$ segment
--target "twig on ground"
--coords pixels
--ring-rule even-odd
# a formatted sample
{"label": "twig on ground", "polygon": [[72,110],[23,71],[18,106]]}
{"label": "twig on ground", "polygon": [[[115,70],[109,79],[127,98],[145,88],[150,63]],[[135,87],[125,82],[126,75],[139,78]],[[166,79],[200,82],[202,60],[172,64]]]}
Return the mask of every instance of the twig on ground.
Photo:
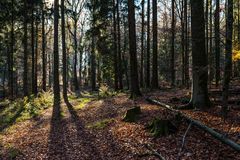
{"label": "twig on ground", "polygon": [[178,159],[180,159],[181,153],[184,147],[186,139],[187,134],[189,131],[192,125],[192,122],[191,122],[188,127],[185,133],[184,134],[182,141],[182,144],[178,154]]}
{"label": "twig on ground", "polygon": [[146,156],[151,155],[153,155],[157,157],[161,160],[165,160],[165,158],[159,153],[152,148],[149,144],[145,144],[144,146],[150,151],[152,152],[150,153],[143,154]]}

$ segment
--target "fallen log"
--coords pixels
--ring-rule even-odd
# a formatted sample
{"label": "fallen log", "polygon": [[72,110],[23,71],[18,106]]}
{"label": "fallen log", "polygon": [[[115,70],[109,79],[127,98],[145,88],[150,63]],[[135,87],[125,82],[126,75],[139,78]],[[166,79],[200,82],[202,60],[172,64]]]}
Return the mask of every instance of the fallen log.
{"label": "fallen log", "polygon": [[188,121],[194,125],[208,133],[215,138],[225,144],[228,145],[235,150],[239,152],[240,152],[240,144],[237,143],[228,138],[222,134],[221,134],[217,132],[213,129],[208,127],[205,125],[204,125],[198,121],[191,118],[186,115],[178,110],[174,109],[170,106],[168,105],[153,99],[149,98],[145,99],[150,103],[158,105],[167,109],[171,111],[179,114]]}

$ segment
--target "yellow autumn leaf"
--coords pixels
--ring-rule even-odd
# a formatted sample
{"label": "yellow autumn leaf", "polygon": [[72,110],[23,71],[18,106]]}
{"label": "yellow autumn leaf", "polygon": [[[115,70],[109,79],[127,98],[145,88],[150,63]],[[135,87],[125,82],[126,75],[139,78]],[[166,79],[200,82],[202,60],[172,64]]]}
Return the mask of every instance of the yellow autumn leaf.
{"label": "yellow autumn leaf", "polygon": [[232,58],[234,62],[240,60],[240,50],[233,50],[232,54],[233,52],[233,57]]}

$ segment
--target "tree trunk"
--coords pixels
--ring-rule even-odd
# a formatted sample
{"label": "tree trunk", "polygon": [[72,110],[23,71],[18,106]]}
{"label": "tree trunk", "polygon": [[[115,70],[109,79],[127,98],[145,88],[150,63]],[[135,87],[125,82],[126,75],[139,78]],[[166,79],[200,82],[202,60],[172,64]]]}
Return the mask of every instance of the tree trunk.
{"label": "tree trunk", "polygon": [[118,71],[118,61],[117,46],[117,35],[116,20],[116,11],[115,0],[113,0],[113,27],[114,43],[114,47],[113,45],[114,49],[114,82],[115,90],[118,90],[119,89],[118,82],[119,79],[117,78],[119,77],[118,74],[119,74]]}
{"label": "tree trunk", "polygon": [[64,4],[64,0],[61,0],[61,22],[62,38],[62,56],[63,72],[62,76],[63,84],[63,97],[66,104],[69,103],[67,93],[67,62],[66,47],[65,36],[66,38],[65,33],[65,15]]}
{"label": "tree trunk", "polygon": [[209,81],[210,87],[214,77],[214,70],[213,72],[214,67],[213,65],[214,61],[213,48],[213,37],[212,22],[212,1],[210,0],[210,5],[209,3],[210,9],[210,19],[209,17],[210,22],[209,27],[210,27],[210,31],[209,44],[209,57],[208,55],[209,59]]}
{"label": "tree trunk", "polygon": [[171,40],[171,86],[174,86],[175,84],[175,64],[174,66],[175,60],[175,46],[174,48],[175,42],[175,0],[172,0],[172,18],[171,35],[172,33],[171,37],[172,35]]}
{"label": "tree trunk", "polygon": [[146,87],[149,88],[150,86],[150,0],[148,0],[147,3],[147,48],[146,63],[146,72],[145,79]]}
{"label": "tree trunk", "polygon": [[138,96],[141,96],[141,93],[139,88],[138,75],[138,71],[137,66],[138,68],[137,61],[136,44],[136,32],[135,15],[135,9],[134,0],[128,0],[128,15],[129,33],[129,46],[130,58],[130,62],[131,80],[131,98],[134,98]]}
{"label": "tree trunk", "polygon": [[145,15],[144,10],[145,4],[145,0],[142,0],[142,26],[141,41],[141,60],[140,75],[140,86],[143,87],[143,80],[144,82],[143,78],[144,70],[143,72],[144,68],[144,43],[145,27],[145,21],[144,19]]}
{"label": "tree trunk", "polygon": [[77,51],[78,47],[77,42],[77,20],[75,17],[74,22],[74,56],[73,61],[74,59],[73,66],[73,70],[74,82],[75,92],[78,92],[79,91],[79,87],[77,75]]}
{"label": "tree trunk", "polygon": [[8,84],[9,94],[9,98],[12,99],[14,98],[14,94],[13,81],[13,64],[14,48],[14,43],[15,39],[14,34],[14,1],[12,0],[11,3],[12,7],[11,10],[12,8],[11,15],[11,31],[10,36],[11,40],[10,47],[10,52],[8,56],[8,69],[9,73],[7,74],[9,74],[8,78],[9,78]]}
{"label": "tree trunk", "polygon": [[206,3],[205,10],[205,32],[206,38],[205,36],[206,42],[205,40],[206,46],[205,45],[206,49],[206,54],[208,55],[209,48],[208,47],[208,42],[209,36],[208,38],[209,30],[208,32],[209,27],[208,29],[208,23],[209,9],[209,0],[206,0],[205,5]]}
{"label": "tree trunk", "polygon": [[35,46],[35,55],[34,59],[35,57],[34,62],[35,69],[34,67],[35,70],[34,71],[34,94],[37,95],[38,91],[38,82],[37,84],[38,80],[37,77],[38,71],[38,67],[37,69],[38,63],[37,65],[38,61],[38,23],[37,20],[35,26],[36,24],[36,31]]}
{"label": "tree trunk", "polygon": [[58,28],[59,20],[58,22],[59,16],[59,2],[58,0],[54,0],[54,60],[53,58],[54,63],[53,67],[54,67],[53,71],[54,79],[53,91],[54,95],[54,106],[59,106],[60,104],[60,94],[59,77],[59,57],[58,40]]}
{"label": "tree trunk", "polygon": [[118,74],[119,78],[118,76],[119,82],[119,89],[121,90],[123,89],[122,74],[122,61],[121,46],[121,36],[120,31],[121,33],[120,26],[120,17],[119,13],[120,15],[119,11],[120,5],[120,0],[117,0],[117,7],[116,5],[117,11],[117,15],[118,31],[118,62],[119,60],[118,67],[118,71],[119,69],[118,73],[120,74]]}
{"label": "tree trunk", "polygon": [[220,78],[220,29],[219,25],[220,27],[219,17],[220,11],[219,6],[220,8],[219,0],[216,0],[216,4],[215,17],[215,74],[216,86],[220,85],[219,84]]}
{"label": "tree trunk", "polygon": [[193,82],[192,83],[192,97],[190,103],[193,107],[199,109],[208,108],[210,105],[210,101],[208,95],[208,89],[207,85],[208,79],[208,71],[207,56],[205,48],[205,37],[204,16],[204,0],[191,0],[191,12],[192,14],[191,19],[192,41],[192,67],[193,71],[192,78]]}
{"label": "tree trunk", "polygon": [[35,55],[34,51],[35,53],[34,38],[35,40],[34,33],[34,1],[32,1],[31,4],[31,47],[32,51],[31,49],[32,57],[31,56],[32,60],[32,71],[31,75],[32,73],[31,79],[32,77],[32,82],[31,87],[32,85],[31,91],[32,89],[32,94],[35,94],[35,77],[34,79],[35,75]]}
{"label": "tree trunk", "polygon": [[157,0],[153,0],[152,3],[153,7],[152,5],[153,11],[153,23],[152,21],[153,27],[152,25],[153,32],[152,30],[153,34],[153,49],[152,66],[152,87],[153,89],[157,89],[158,87],[158,54],[157,56],[158,52],[158,41],[157,37],[158,33],[157,28],[158,27],[157,24]]}
{"label": "tree trunk", "polygon": [[27,10],[27,3],[26,1],[28,0],[24,0],[24,35],[23,39],[24,51],[24,60],[23,58],[24,63],[23,76],[23,92],[24,96],[28,96],[28,48],[27,45],[28,47],[27,38],[28,40],[27,32],[28,34],[27,29],[27,15],[28,17]]}
{"label": "tree trunk", "polygon": [[96,89],[96,63],[95,48],[95,28],[96,18],[94,14],[95,12],[95,0],[93,0],[93,10],[92,14],[93,18],[92,26],[94,30],[93,29],[92,36],[92,46],[91,61],[91,81],[92,91],[95,91]]}
{"label": "tree trunk", "polygon": [[185,67],[184,65],[185,71],[185,83],[188,88],[189,88],[189,41],[188,26],[188,1],[186,0],[184,0],[184,20],[185,18],[184,22],[185,28],[184,26],[185,30],[185,48],[184,46],[185,50]]}
{"label": "tree trunk", "polygon": [[43,91],[46,91],[46,52],[45,54],[46,50],[46,44],[45,29],[45,17],[44,2],[42,2],[42,18],[41,16],[42,20],[42,87]]}
{"label": "tree trunk", "polygon": [[185,19],[184,15],[185,11],[183,10],[185,10],[184,5],[185,7],[185,2],[186,1],[182,0],[181,4],[182,8],[181,13],[181,48],[182,56],[181,54],[182,58],[181,56],[182,60],[182,84],[184,87],[185,83],[185,73],[184,75],[185,71],[185,47],[184,43],[185,45],[185,39],[186,41],[185,36],[185,32],[184,17]]}
{"label": "tree trunk", "polygon": [[233,0],[229,0],[225,3],[227,3],[227,9],[226,26],[226,37],[225,62],[224,74],[223,87],[223,98],[222,96],[223,102],[223,113],[225,117],[227,113],[228,99],[228,97],[229,87],[232,70],[232,44],[233,26]]}

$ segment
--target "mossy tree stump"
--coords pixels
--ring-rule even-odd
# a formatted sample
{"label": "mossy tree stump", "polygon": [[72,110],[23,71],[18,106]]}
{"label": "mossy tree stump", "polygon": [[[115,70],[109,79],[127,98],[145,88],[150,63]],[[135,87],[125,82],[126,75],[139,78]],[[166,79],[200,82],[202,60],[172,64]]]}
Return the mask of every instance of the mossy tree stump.
{"label": "mossy tree stump", "polygon": [[175,133],[177,131],[177,127],[171,122],[171,120],[164,119],[154,118],[154,119],[147,128],[148,129],[149,129],[151,133],[152,133],[154,137],[166,136],[170,134]]}
{"label": "mossy tree stump", "polygon": [[137,106],[132,108],[127,110],[124,116],[123,121],[128,122],[135,122],[137,119],[139,115],[140,113],[141,115],[141,110],[140,106]]}

